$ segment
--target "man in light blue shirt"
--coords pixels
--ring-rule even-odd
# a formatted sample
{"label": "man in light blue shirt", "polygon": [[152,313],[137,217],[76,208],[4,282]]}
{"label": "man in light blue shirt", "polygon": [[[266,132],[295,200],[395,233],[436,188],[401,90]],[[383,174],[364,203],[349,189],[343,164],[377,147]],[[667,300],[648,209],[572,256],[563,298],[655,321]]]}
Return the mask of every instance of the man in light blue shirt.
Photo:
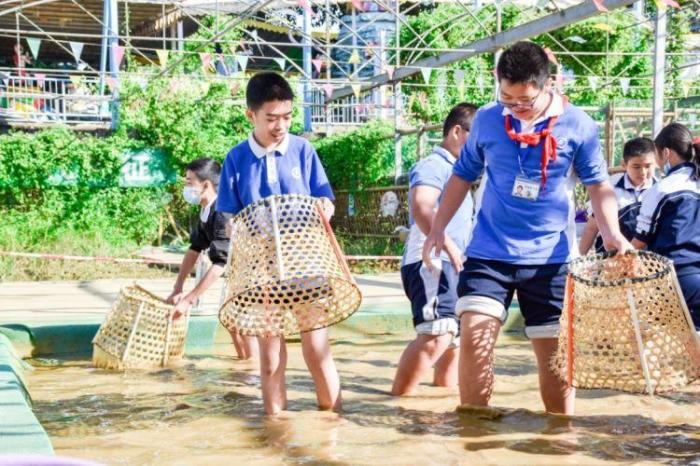
{"label": "man in light blue shirt", "polygon": [[577,177],[587,187],[606,248],[624,252],[632,248],[619,229],[615,194],[607,179],[607,168],[599,148],[597,127],[590,117],[551,89],[550,65],[546,52],[531,42],[519,42],[503,52],[498,62],[499,100],[480,109],[475,118],[469,138],[454,169],[423,250],[424,263],[430,264],[433,248],[438,253],[444,249],[446,227],[472,185],[482,174],[486,173],[480,207],[466,254],[468,258],[460,275],[456,313],[460,319],[460,396],[462,405],[487,405],[493,389],[493,351],[497,336],[515,292],[537,360],[541,395],[547,412],[573,414],[575,393],[550,370],[549,361],[556,351],[558,323],[564,298],[567,264],[576,253],[574,189]]}
{"label": "man in light blue shirt", "polygon": [[435,366],[434,384],[438,386],[454,386],[457,382],[457,354],[459,327],[455,312],[458,273],[463,262],[462,255],[470,238],[473,204],[470,194],[465,198],[457,213],[448,226],[446,251],[441,257],[434,260],[435,266],[432,271],[422,264],[422,250],[425,239],[458,155],[467,138],[474,115],[477,109],[474,105],[463,103],[453,107],[443,124],[443,140],[427,157],[414,165],[409,174],[409,195],[410,229],[402,262],[401,273],[404,290],[411,303],[414,325],[417,335],[402,354],[392,390],[392,395],[412,394],[430,367]]}

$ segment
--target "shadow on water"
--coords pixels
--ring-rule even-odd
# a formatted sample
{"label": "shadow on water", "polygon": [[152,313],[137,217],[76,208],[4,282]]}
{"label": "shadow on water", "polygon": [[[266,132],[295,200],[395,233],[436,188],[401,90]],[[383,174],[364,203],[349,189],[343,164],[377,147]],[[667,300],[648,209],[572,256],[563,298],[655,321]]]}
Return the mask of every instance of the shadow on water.
{"label": "shadow on water", "polygon": [[[141,383],[175,383],[174,387],[160,393],[113,393],[81,395],[54,401],[35,401],[34,408],[42,424],[52,436],[101,435],[162,426],[166,424],[184,424],[210,416],[226,416],[244,420],[246,435],[251,436],[253,448],[270,448],[291,463],[342,465],[347,458],[338,457],[338,445],[342,443],[342,431],[353,426],[387,429],[409,436],[438,436],[462,441],[464,450],[472,452],[503,449],[526,454],[561,456],[576,454],[609,461],[656,461],[668,464],[700,464],[700,439],[697,426],[686,424],[663,424],[641,415],[562,417],[520,409],[474,408],[444,413],[396,406],[381,387],[390,387],[391,379],[365,376],[351,371],[341,373],[344,391],[361,395],[346,399],[341,417],[328,413],[317,413],[314,396],[293,399],[290,408],[295,412],[273,418],[264,417],[260,396],[243,394],[237,388],[255,388],[260,385],[257,372],[249,368],[241,370],[226,365],[231,358],[202,357],[222,366],[217,368],[203,368],[201,364],[188,363],[178,368],[134,375]],[[298,392],[314,393],[314,384],[306,370],[288,368],[287,379],[289,389]],[[502,373],[517,375],[534,369],[521,366],[529,360],[510,359],[501,363]],[[697,402],[697,395],[677,393],[665,397],[675,402],[690,405]],[[607,397],[616,393],[606,391],[580,392],[588,397]],[[109,372],[90,369],[88,376],[96,379]],[[421,407],[421,397],[417,396],[413,405]]]}
{"label": "shadow on water", "polygon": [[[469,451],[479,451],[493,449],[504,449],[536,455],[567,455],[578,453],[604,460],[621,461],[635,460],[660,461],[669,464],[687,464],[691,461],[700,461],[700,440],[697,426],[685,424],[665,425],[642,415],[565,417],[538,413],[523,409],[474,408],[444,413],[429,412],[376,403],[357,401],[347,403],[343,416],[360,426],[390,428],[407,435],[433,435],[462,438],[468,440],[464,448]],[[493,439],[477,440],[485,437],[512,434],[533,434],[534,438],[505,440]]]}

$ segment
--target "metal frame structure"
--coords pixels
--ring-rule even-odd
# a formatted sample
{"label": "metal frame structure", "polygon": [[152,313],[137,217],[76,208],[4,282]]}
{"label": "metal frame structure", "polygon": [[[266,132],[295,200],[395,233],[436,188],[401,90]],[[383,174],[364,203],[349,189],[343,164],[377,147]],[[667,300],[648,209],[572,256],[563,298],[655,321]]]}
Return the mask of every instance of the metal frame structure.
{"label": "metal frame structure", "polygon": [[[144,69],[142,78],[174,74],[179,62],[191,54],[197,54],[216,42],[227,48],[221,56],[233,61],[237,68],[245,68],[244,61],[266,62],[277,60],[286,70],[301,76],[305,131],[331,132],[335,126],[356,125],[373,118],[392,119],[396,129],[396,174],[400,174],[402,87],[419,85],[405,82],[406,78],[423,71],[445,73],[451,63],[479,54],[493,53],[512,42],[554,30],[600,13],[591,0],[516,0],[516,5],[528,13],[529,21],[504,31],[500,31],[500,0],[495,0],[496,30],[491,30],[482,23],[480,32],[486,36],[453,49],[435,49],[426,34],[417,34],[411,43],[399,45],[399,28],[412,29],[406,17],[427,6],[448,3],[459,5],[463,11],[458,18],[476,18],[475,13],[487,3],[482,0],[377,0],[369,1],[347,0],[132,0],[4,0],[0,2],[0,39],[14,38],[17,44],[28,37],[46,39],[58,53],[71,54],[72,43],[81,42],[91,49],[88,58],[75,57],[79,68],[66,74],[82,77],[82,82],[97,91],[91,96],[62,94],[59,84],[70,87],[67,80],[48,76],[50,69],[28,77],[22,67],[1,67],[4,95],[9,98],[51,102],[47,109],[63,109],[59,122],[79,125],[87,120],[102,126],[117,123],[116,104],[109,109],[107,103],[118,100],[121,58],[125,47],[131,56],[154,66]],[[646,77],[654,88],[654,134],[660,128],[664,100],[664,62],[666,14],[662,12],[655,19],[656,41],[653,53],[654,75]],[[383,15],[392,17],[394,25],[394,38],[382,36],[378,43],[369,43],[362,34]],[[642,2],[633,0],[603,0],[607,9],[612,10],[636,4],[629,14],[636,15],[641,25],[649,22],[642,14]],[[196,45],[194,50],[184,51],[185,21],[211,34],[210,39],[188,40]],[[94,103],[90,113],[70,113],[71,101],[89,101]],[[18,121],[28,125],[54,124],[53,120],[37,119],[20,111]],[[156,57],[161,50],[173,51],[178,57],[160,67]],[[239,29],[245,37],[236,43],[228,43],[222,37],[232,29]],[[199,18],[203,13],[217,17],[214,30],[206,27]],[[287,40],[273,39],[265,29],[287,31]],[[572,52],[562,43],[555,54],[576,57],[582,52]],[[337,41],[338,28],[343,28],[351,38],[350,43]],[[244,76],[213,76],[206,79],[244,80]],[[92,52],[98,46],[100,54],[98,67],[93,66]],[[44,15],[59,14],[63,9],[67,23],[61,28],[61,19]],[[605,75],[603,86],[624,77]],[[302,49],[302,60],[288,54],[292,49]],[[439,52],[435,57],[419,58],[424,52]],[[244,60],[235,46],[245,47],[247,54]],[[351,56],[349,60],[339,59],[339,51]],[[688,5],[698,7],[698,0],[691,0]],[[372,77],[360,77],[368,69]],[[494,83],[480,84],[495,87]]]}

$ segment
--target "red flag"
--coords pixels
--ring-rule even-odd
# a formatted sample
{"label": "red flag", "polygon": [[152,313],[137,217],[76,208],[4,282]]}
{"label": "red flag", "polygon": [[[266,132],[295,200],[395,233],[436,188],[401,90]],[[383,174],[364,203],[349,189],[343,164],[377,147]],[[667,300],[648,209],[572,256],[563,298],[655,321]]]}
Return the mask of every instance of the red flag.
{"label": "red flag", "polygon": [[116,45],[115,47],[114,45],[114,54],[117,67],[118,68],[120,67],[125,53],[125,47],[120,45]]}
{"label": "red flag", "polygon": [[298,0],[298,6],[302,8],[304,10],[310,12],[308,13],[313,13],[309,0]]}
{"label": "red flag", "polygon": [[332,84],[328,83],[323,86],[323,88],[327,98],[330,98],[333,92],[334,88],[334,87]]}
{"label": "red flag", "polygon": [[594,4],[599,12],[606,12],[610,11],[605,6],[603,3],[603,0],[592,0]]}
{"label": "red flag", "polygon": [[354,7],[357,11],[364,11],[364,2],[361,0],[352,0],[352,3]]}

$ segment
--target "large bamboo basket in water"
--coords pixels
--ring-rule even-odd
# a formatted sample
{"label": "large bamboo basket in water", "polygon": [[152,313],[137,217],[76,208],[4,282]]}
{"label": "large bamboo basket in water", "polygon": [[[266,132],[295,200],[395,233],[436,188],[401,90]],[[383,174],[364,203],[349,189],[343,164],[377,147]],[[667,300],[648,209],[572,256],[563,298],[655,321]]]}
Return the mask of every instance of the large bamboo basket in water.
{"label": "large bamboo basket in water", "polygon": [[258,336],[287,335],[327,327],[345,319],[354,313],[361,303],[361,295],[318,199],[301,195],[276,195],[257,201],[234,217],[229,256],[229,271],[224,301],[219,314],[220,321],[229,330],[235,330],[244,335]]}
{"label": "large bamboo basket in water", "polygon": [[623,257],[615,257],[608,253],[587,256],[571,262],[567,289],[567,297],[561,317],[558,352],[551,362],[555,372],[572,386],[583,388],[607,388],[636,393],[653,393],[673,390],[682,387],[700,376],[700,343],[676,278],[672,263],[667,259],[653,253],[643,251]]}
{"label": "large bamboo basket in water", "polygon": [[117,300],[93,340],[93,363],[96,367],[112,369],[149,368],[163,367],[183,358],[188,321],[188,314],[174,320],[170,317],[173,307],[160,298],[136,285],[123,287]]}

